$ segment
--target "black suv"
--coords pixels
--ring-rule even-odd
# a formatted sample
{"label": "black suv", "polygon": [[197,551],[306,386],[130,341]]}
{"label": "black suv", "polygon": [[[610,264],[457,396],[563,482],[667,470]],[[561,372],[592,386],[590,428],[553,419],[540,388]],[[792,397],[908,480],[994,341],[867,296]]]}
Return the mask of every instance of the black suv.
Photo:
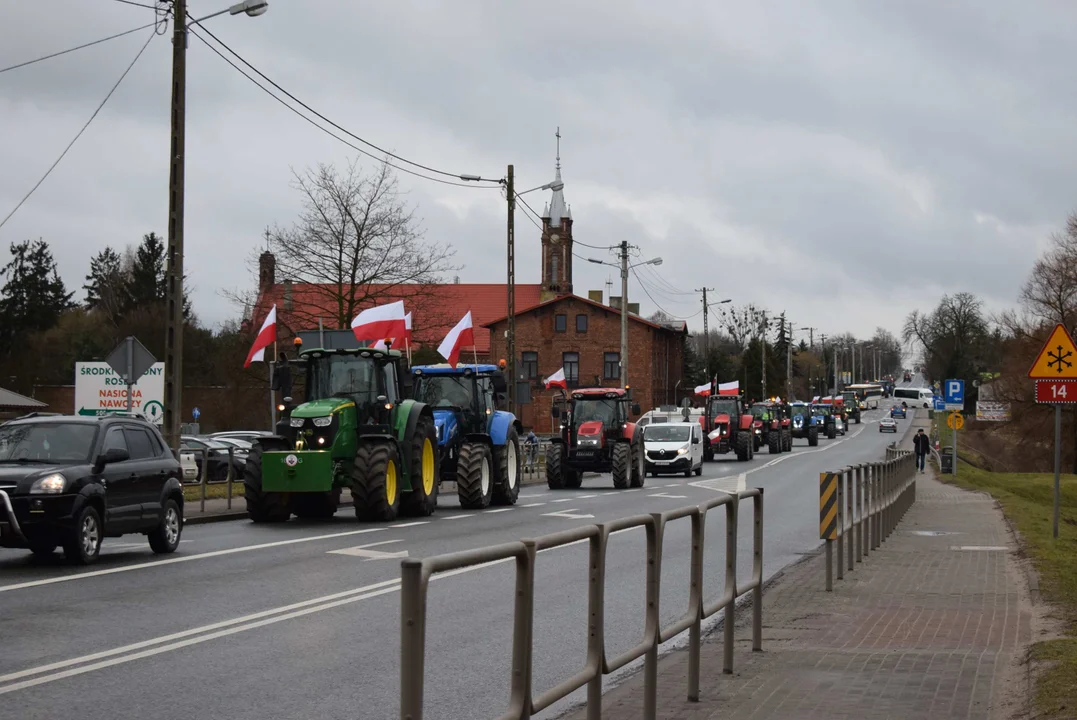
{"label": "black suv", "polygon": [[138,532],[147,535],[151,549],[157,553],[171,553],[178,547],[183,524],[183,496],[180,464],[167,447],[156,427],[140,415],[112,415],[96,418],[40,414],[32,414],[0,425],[0,547],[29,548],[34,554],[48,555],[61,545],[68,560],[80,564],[92,563],[98,556],[103,538]]}

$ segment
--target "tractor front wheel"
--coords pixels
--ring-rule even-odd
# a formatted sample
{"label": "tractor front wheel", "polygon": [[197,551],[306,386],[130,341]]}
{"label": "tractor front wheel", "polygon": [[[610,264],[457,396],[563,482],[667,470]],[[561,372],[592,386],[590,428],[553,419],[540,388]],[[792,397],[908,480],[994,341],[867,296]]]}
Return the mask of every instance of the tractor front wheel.
{"label": "tractor front wheel", "polygon": [[262,490],[262,460],[263,450],[260,444],[256,444],[249,453],[244,470],[244,493],[249,518],[256,523],[277,523],[287,521],[291,515],[290,499],[287,493]]}
{"label": "tractor front wheel", "polygon": [[624,489],[628,488],[633,469],[632,464],[632,450],[630,444],[626,442],[617,442],[612,449],[612,477],[614,487],[618,489]]}
{"label": "tractor front wheel", "polygon": [[460,506],[467,509],[486,509],[492,501],[493,480],[493,466],[491,449],[485,442],[470,442],[464,444],[460,449],[457,462],[457,489]]}
{"label": "tractor front wheel", "polygon": [[437,506],[439,479],[437,436],[436,428],[432,416],[423,414],[418,420],[409,443],[410,477],[412,490],[403,497],[402,504],[402,513],[411,516],[425,517],[433,514]]}
{"label": "tractor front wheel", "polygon": [[547,450],[546,457],[546,470],[547,482],[549,489],[555,490],[564,488],[563,448],[560,443],[551,443]]}
{"label": "tractor front wheel", "polygon": [[630,482],[630,486],[634,488],[643,487],[645,480],[646,473],[645,468],[645,462],[643,444],[640,442],[635,444],[633,451],[633,456],[635,459],[635,465]]}
{"label": "tractor front wheel", "polygon": [[783,452],[792,452],[792,435],[791,430],[787,429],[783,429],[781,432],[782,436],[782,448]]}
{"label": "tractor front wheel", "polygon": [[522,458],[519,448],[519,439],[515,427],[510,426],[507,433],[504,446],[494,447],[493,454],[498,471],[497,483],[494,488],[493,495],[493,504],[498,505],[514,505],[518,498],[522,465]]}
{"label": "tractor front wheel", "polygon": [[781,436],[779,431],[770,430],[767,434],[767,438],[768,450],[770,454],[780,454],[782,447]]}
{"label": "tractor front wheel", "polygon": [[807,434],[808,445],[812,447],[818,446],[819,440],[819,431],[818,427],[813,426],[808,429]]}
{"label": "tractor front wheel", "polygon": [[746,461],[750,460],[753,449],[753,439],[750,433],[744,430],[737,432],[735,440],[735,450],[738,461]]}
{"label": "tractor front wheel", "polygon": [[351,474],[351,490],[357,519],[364,521],[390,521],[397,518],[400,505],[400,487],[401,471],[398,454],[394,444],[382,441],[360,442]]}

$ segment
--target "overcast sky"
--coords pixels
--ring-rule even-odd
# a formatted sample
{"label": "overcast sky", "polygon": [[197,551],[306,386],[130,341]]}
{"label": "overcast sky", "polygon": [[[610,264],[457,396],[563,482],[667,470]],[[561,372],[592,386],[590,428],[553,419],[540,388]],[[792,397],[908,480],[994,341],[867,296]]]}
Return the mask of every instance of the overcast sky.
{"label": "overcast sky", "polygon": [[[653,302],[633,277],[629,297],[700,325],[700,299],[669,289],[717,288],[711,296],[788,312],[795,325],[869,336],[878,324],[897,332],[910,309],[933,307],[943,292],[973,291],[994,308],[1012,304],[1039,247],[1077,205],[1077,102],[1072,91],[1077,57],[1077,6],[1069,0],[726,1],[569,0],[517,3],[471,0],[434,1],[274,0],[265,16],[215,17],[206,26],[267,75],[349,131],[416,162],[453,172],[500,177],[513,162],[520,190],[552,180],[555,128],[561,126],[563,174],[578,241],[604,246],[626,239],[665,264],[642,275]],[[188,55],[186,257],[197,314],[210,326],[237,314],[221,291],[253,284],[246,263],[267,225],[293,221],[299,198],[289,186],[291,171],[324,162],[343,165],[357,154],[283,108],[192,38]],[[90,256],[107,245],[122,246],[166,230],[171,33],[155,39],[88,131],[0,234],[0,261],[8,243],[41,236],[53,247],[65,282],[80,289]],[[152,31],[148,30],[0,75],[0,219],[32,187],[94,110]],[[454,245],[462,282],[504,278],[505,203],[497,190],[455,188],[401,174],[400,181],[432,241]],[[111,0],[0,0],[0,68],[151,22],[154,12]],[[518,282],[539,282],[539,232],[517,211]],[[578,262],[574,282],[577,294],[604,287],[608,269]],[[225,8],[228,0],[190,0],[195,17]],[[535,192],[526,199],[539,211],[549,193]],[[603,252],[577,247],[578,255],[605,257]]]}

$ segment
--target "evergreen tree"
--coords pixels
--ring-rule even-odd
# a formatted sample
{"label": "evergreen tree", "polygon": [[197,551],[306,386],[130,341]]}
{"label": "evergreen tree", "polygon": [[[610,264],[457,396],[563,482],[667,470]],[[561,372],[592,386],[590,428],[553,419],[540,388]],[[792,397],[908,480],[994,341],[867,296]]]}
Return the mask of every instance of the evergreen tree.
{"label": "evergreen tree", "polygon": [[146,307],[165,300],[165,243],[154,232],[144,235],[141,244],[136,248],[133,262],[127,284],[127,291],[131,304],[136,307]]}
{"label": "evergreen tree", "polygon": [[0,275],[6,282],[0,290],[0,315],[3,319],[0,329],[0,349],[7,351],[12,349],[19,340],[34,332],[49,329],[56,325],[61,314],[72,306],[71,299],[73,294],[68,292],[58,274],[55,262],[47,243],[42,240],[32,242],[28,240],[22,243],[11,243],[10,250],[13,259],[0,271]]}
{"label": "evergreen tree", "polygon": [[128,294],[128,279],[123,271],[121,257],[111,247],[107,247],[91,259],[90,272],[86,277],[86,284],[82,287],[86,291],[85,308],[103,313],[111,321],[115,322],[130,305]]}

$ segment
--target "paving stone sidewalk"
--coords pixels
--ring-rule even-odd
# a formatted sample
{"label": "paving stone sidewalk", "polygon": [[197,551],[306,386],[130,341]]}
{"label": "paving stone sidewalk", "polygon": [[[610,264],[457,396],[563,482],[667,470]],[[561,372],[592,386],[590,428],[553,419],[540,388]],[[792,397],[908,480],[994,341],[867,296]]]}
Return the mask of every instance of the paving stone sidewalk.
{"label": "paving stone sidewalk", "polygon": [[[659,667],[658,716],[667,720],[764,719],[814,720],[875,719],[1006,718],[1025,688],[1018,661],[1031,637],[1032,610],[1023,573],[1016,560],[1014,540],[995,502],[987,495],[967,492],[939,482],[929,473],[918,476],[916,501],[889,539],[835,583],[833,593],[824,592],[824,557],[818,554],[789,568],[765,591],[763,653],[750,652],[750,610],[739,611],[734,674],[721,674],[721,632],[713,633],[703,645],[700,703],[686,701],[687,654],[680,650],[663,658]],[[604,696],[603,719],[628,720],[641,717],[643,678],[639,673]],[[584,709],[567,715],[572,720],[584,720]]]}

